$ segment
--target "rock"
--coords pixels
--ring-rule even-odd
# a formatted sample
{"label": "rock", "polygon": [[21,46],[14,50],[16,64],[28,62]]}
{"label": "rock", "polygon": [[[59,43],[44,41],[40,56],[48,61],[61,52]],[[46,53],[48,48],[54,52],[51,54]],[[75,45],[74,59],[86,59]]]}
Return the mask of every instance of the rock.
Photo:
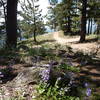
{"label": "rock", "polygon": [[15,87],[22,86],[32,83],[39,83],[39,82],[41,79],[41,77],[39,73],[43,70],[45,70],[45,68],[39,67],[30,67],[26,68],[18,74],[16,78],[15,78],[10,82],[8,82],[8,84]]}

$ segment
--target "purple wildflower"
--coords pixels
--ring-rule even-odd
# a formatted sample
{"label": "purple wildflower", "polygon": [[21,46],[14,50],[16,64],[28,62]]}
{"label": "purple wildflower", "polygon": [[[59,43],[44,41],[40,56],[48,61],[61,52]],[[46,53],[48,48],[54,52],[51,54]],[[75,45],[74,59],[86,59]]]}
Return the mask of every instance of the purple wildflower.
{"label": "purple wildflower", "polygon": [[0,72],[1,75],[3,73],[1,72]]}
{"label": "purple wildflower", "polygon": [[[5,76],[1,73],[3,72],[0,72],[0,79],[3,77]],[[0,80],[0,83],[2,83],[2,80]]]}
{"label": "purple wildflower", "polygon": [[0,77],[4,77],[4,75],[0,75]]}
{"label": "purple wildflower", "polygon": [[87,88],[86,91],[86,95],[89,96],[91,95],[91,91],[93,91],[89,88]]}
{"label": "purple wildflower", "polygon": [[3,72],[0,72],[0,78],[3,77],[5,76],[1,73]]}
{"label": "purple wildflower", "polygon": [[47,82],[49,80],[50,74],[49,76],[50,72],[50,69],[46,69],[44,70],[39,74],[43,77],[41,77],[44,82]]}
{"label": "purple wildflower", "polygon": [[84,86],[87,87],[90,85],[87,83],[85,83]]}

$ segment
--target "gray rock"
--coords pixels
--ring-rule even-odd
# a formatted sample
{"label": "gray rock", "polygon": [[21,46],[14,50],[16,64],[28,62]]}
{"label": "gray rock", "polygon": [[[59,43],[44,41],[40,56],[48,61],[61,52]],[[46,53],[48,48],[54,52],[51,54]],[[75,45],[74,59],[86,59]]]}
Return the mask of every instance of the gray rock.
{"label": "gray rock", "polygon": [[10,82],[8,82],[8,84],[15,87],[22,86],[32,83],[39,83],[39,82],[41,79],[41,77],[39,73],[44,70],[45,70],[45,68],[39,67],[30,67],[26,68],[18,74],[16,78],[15,78]]}

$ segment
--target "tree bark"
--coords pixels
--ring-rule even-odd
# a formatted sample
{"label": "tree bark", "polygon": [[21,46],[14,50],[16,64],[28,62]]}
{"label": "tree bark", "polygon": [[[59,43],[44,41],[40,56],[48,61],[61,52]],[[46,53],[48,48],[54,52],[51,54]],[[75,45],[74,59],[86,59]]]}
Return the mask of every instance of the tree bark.
{"label": "tree bark", "polygon": [[[34,15],[34,42],[37,42],[36,37],[36,24],[35,13]],[[35,8],[34,7],[34,9],[35,9]]]}
{"label": "tree bark", "polygon": [[90,33],[91,35],[92,33],[92,17],[90,21],[91,22]]}
{"label": "tree bark", "polygon": [[88,24],[88,34],[90,34],[90,19],[89,17]]}
{"label": "tree bark", "polygon": [[67,28],[68,26],[67,32],[69,32],[70,34],[71,30],[71,20],[69,15],[68,17],[68,24]]}
{"label": "tree bark", "polygon": [[87,10],[86,12],[87,4],[87,0],[82,0],[82,12],[81,23],[81,27],[80,38],[80,42],[84,42],[85,41],[86,33],[86,20],[87,22],[86,16]]}
{"label": "tree bark", "polygon": [[99,41],[100,35],[100,21],[97,25],[97,38]]}
{"label": "tree bark", "polygon": [[7,34],[7,38],[6,43],[7,47],[12,48],[17,46],[17,1],[19,0],[7,0],[7,17],[6,26],[7,30],[6,28]]}
{"label": "tree bark", "polygon": [[35,0],[33,0],[33,8],[34,16],[33,14],[34,22],[34,42],[37,42],[36,37],[36,20],[35,16],[36,18],[35,13],[35,3],[34,5]]}

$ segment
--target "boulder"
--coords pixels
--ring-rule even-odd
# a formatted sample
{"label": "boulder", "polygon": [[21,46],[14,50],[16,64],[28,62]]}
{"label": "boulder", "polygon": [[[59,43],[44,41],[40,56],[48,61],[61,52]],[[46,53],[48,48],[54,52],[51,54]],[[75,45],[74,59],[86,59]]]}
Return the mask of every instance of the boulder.
{"label": "boulder", "polygon": [[8,82],[8,84],[15,87],[22,86],[32,83],[35,83],[33,84],[38,83],[39,83],[39,82],[41,79],[41,75],[39,73],[47,68],[37,67],[29,67],[27,68],[26,68],[22,71],[10,82]]}

